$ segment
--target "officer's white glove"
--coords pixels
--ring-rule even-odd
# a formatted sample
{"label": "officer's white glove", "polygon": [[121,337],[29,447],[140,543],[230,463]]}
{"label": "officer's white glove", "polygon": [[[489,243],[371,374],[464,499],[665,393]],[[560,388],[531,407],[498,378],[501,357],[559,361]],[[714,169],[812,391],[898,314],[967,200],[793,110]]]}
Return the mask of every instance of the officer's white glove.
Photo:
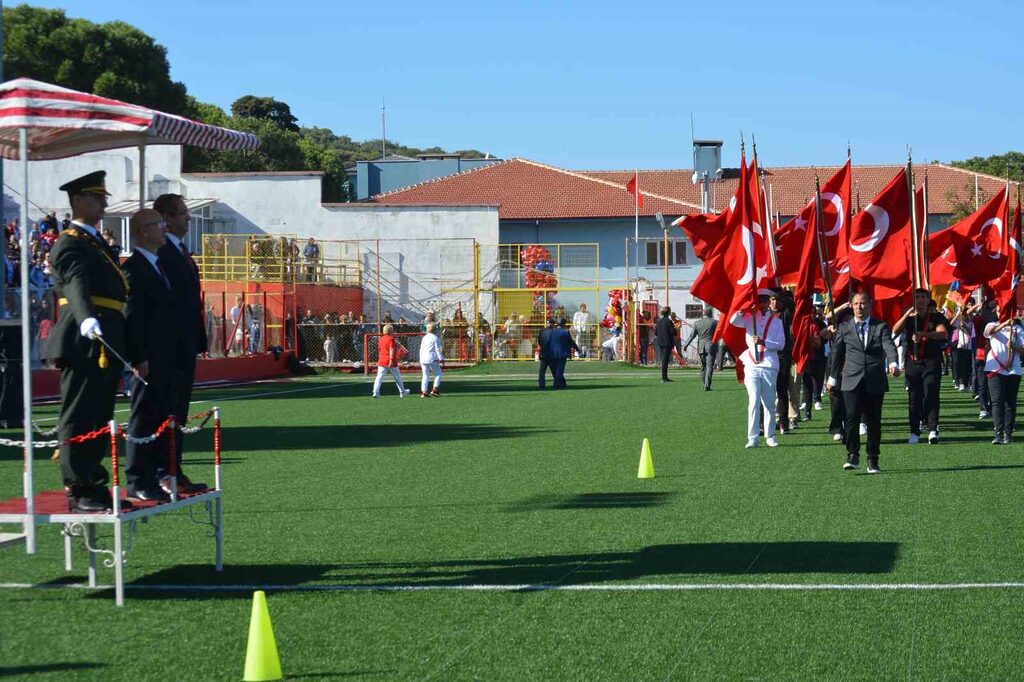
{"label": "officer's white glove", "polygon": [[80,325],[80,332],[82,336],[89,339],[93,339],[97,337],[103,336],[103,334],[97,319],[93,317],[89,317],[82,321]]}

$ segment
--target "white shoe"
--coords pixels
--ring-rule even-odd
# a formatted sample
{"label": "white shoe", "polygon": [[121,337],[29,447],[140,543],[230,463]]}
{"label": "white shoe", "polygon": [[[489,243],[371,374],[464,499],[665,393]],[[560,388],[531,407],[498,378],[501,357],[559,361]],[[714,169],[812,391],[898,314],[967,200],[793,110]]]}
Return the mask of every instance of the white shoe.
{"label": "white shoe", "polygon": [[864,422],[859,425],[859,435],[864,436],[866,436],[868,431],[867,426]]}
{"label": "white shoe", "polygon": [[779,444],[775,437],[769,437],[765,439],[765,444],[769,447],[778,447]]}
{"label": "white shoe", "polygon": [[937,444],[939,439],[937,431],[930,431],[928,437],[928,444]]}
{"label": "white shoe", "polygon": [[814,409],[819,411],[824,409],[823,408],[823,403],[820,401],[816,401],[814,404]]}
{"label": "white shoe", "polygon": [[908,439],[908,443],[911,444],[918,444],[920,441],[919,435],[911,433]]}
{"label": "white shoe", "polygon": [[841,442],[843,438],[842,434],[840,433],[835,433],[832,438],[834,442]]}
{"label": "white shoe", "polygon": [[404,398],[410,394],[410,389],[403,389],[400,393],[400,397]]}
{"label": "white shoe", "polygon": [[979,413],[979,419],[985,419],[990,417],[991,416],[989,412],[985,410],[981,410]]}
{"label": "white shoe", "polygon": [[376,399],[380,398],[380,395],[375,393],[373,395],[372,393],[372,398]]}
{"label": "white shoe", "polygon": [[806,410],[807,406],[807,403],[805,402],[800,404],[799,408],[801,411]]}
{"label": "white shoe", "polygon": [[747,443],[745,447],[747,449],[749,449],[756,448],[758,444],[756,439],[748,439]]}

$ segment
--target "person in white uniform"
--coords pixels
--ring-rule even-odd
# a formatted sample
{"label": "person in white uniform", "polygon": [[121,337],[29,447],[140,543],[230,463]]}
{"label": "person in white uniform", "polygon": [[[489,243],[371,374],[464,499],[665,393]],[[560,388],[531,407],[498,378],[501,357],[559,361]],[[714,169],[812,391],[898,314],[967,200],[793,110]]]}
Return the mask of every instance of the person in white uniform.
{"label": "person in white uniform", "polygon": [[[421,391],[421,398],[440,397],[439,388],[442,376],[441,365],[444,361],[442,351],[441,342],[435,332],[438,326],[436,322],[427,322],[425,328],[427,333],[421,338],[419,357],[422,372]],[[432,389],[428,390],[431,374],[434,378]]]}
{"label": "person in white uniform", "polygon": [[768,289],[759,289],[756,315],[749,312],[736,312],[729,321],[732,325],[743,328],[745,332],[746,348],[739,359],[744,369],[744,382],[748,395],[748,417],[747,448],[755,448],[758,444],[759,427],[763,422],[765,443],[769,447],[779,446],[775,437],[776,421],[776,382],[779,369],[778,352],[786,344],[782,320],[769,309],[769,302],[774,293]]}

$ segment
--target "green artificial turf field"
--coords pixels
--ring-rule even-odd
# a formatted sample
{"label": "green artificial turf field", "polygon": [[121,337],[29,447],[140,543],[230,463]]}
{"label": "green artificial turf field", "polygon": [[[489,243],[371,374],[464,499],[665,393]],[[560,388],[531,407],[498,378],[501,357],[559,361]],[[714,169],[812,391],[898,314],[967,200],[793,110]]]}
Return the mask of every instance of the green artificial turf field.
{"label": "green artificial turf field", "polygon": [[[35,679],[230,680],[242,677],[252,586],[265,586],[285,676],[292,679],[421,680],[735,679],[740,680],[1020,679],[1024,673],[1024,528],[1024,448],[990,446],[990,422],[979,422],[971,396],[944,388],[941,446],[907,445],[902,381],[888,395],[880,477],[842,471],[843,449],[826,434],[827,412],[818,412],[774,449],[744,450],[746,393],[728,374],[719,374],[713,392],[703,393],[694,372],[679,371],[673,384],[662,385],[655,371],[571,362],[568,391],[536,391],[530,364],[493,365],[447,374],[441,399],[408,398],[400,401],[389,378],[381,400],[372,400],[367,378],[333,376],[202,391],[194,397],[222,405],[224,425],[225,571],[213,572],[213,541],[184,514],[160,517],[141,527],[127,567],[127,604],[117,609],[110,590],[84,591],[84,554],[70,575],[63,571],[62,543],[55,527],[41,528],[37,557],[11,546],[0,551],[0,677]],[[206,431],[188,441],[190,475],[212,482],[211,435]],[[0,498],[20,492],[20,452],[0,451]],[[636,479],[642,437],[652,442],[656,479]],[[57,487],[57,469],[43,451],[35,463],[40,487]],[[112,571],[101,569],[100,582],[111,584]],[[49,586],[20,590],[15,582]]]}

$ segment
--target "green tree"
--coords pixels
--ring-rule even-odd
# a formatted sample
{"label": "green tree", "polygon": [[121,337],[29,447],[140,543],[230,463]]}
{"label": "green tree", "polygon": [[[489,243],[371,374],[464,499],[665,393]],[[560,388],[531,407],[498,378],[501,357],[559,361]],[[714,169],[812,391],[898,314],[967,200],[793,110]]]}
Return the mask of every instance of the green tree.
{"label": "green tree", "polygon": [[1010,179],[1020,181],[1024,180],[1024,152],[1010,151],[1004,154],[985,157],[974,157],[961,161],[952,161],[951,165],[961,168],[1002,178],[1009,176]]}
{"label": "green tree", "polygon": [[973,183],[966,183],[961,187],[947,190],[944,195],[953,207],[953,212],[946,220],[948,226],[960,221],[976,211],[978,206],[984,205],[991,197],[982,186],[978,188],[977,203],[975,199],[975,188]]}
{"label": "green tree", "polygon": [[36,8],[25,4],[3,9],[4,39],[3,67],[5,78],[28,77],[74,89],[114,98],[176,114],[185,114],[188,109],[186,87],[182,84],[171,80],[166,49],[140,30],[121,21],[98,24],[82,19],[68,19],[63,10]]}
{"label": "green tree", "polygon": [[250,118],[266,120],[274,123],[282,129],[297,132],[299,129],[296,118],[292,113],[288,104],[277,100],[271,97],[260,97],[252,95],[246,95],[235,100],[231,108],[233,116],[240,118]]}

